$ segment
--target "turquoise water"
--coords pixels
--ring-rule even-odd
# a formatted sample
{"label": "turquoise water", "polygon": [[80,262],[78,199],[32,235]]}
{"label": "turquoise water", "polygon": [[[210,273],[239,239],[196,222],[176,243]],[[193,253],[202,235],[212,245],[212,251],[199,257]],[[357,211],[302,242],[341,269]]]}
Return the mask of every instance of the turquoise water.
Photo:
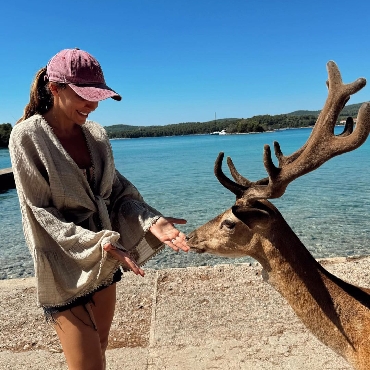
{"label": "turquoise water", "polygon": [[[231,157],[240,173],[253,181],[266,176],[262,161],[263,145],[278,140],[285,155],[289,155],[303,145],[310,133],[311,129],[295,129],[259,134],[218,136],[208,135],[113,140],[112,145],[118,170],[136,185],[148,203],[159,210],[165,215],[186,218],[189,222],[179,228],[187,233],[209,220],[233,204],[234,195],[220,185],[213,174],[214,161],[221,150]],[[316,258],[339,256],[370,255],[370,194],[369,190],[370,174],[367,168],[367,162],[370,152],[370,145],[368,140],[363,146],[353,152],[334,158],[317,170],[291,183],[282,198],[273,201],[290,225],[306,246]],[[0,206],[2,221],[0,232],[0,278],[5,279],[15,277],[32,275],[32,263],[23,239],[21,222],[16,191],[12,190],[0,195]],[[211,265],[220,263],[243,262],[252,261],[248,258],[233,260],[191,253],[175,253],[167,249],[147,263],[147,267],[158,268]],[[9,152],[3,148],[0,152],[0,168],[10,167]]]}

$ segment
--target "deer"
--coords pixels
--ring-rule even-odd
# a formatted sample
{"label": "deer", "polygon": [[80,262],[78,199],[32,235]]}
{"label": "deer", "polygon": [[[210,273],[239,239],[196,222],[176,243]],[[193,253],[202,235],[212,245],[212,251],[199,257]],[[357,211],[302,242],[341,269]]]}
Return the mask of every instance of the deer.
{"label": "deer", "polygon": [[253,182],[242,176],[237,170],[231,158],[226,159],[232,179],[225,175],[222,169],[224,153],[220,152],[215,162],[214,173],[219,182],[237,197],[232,207],[190,233],[187,240],[191,250],[200,253],[209,253],[225,257],[237,257],[250,256],[261,264],[263,278],[273,286],[285,299],[306,327],[324,344],[341,356],[356,370],[370,370],[370,289],[358,287],[342,280],[325,269],[311,254],[290,227],[278,210],[269,200],[281,197],[292,181],[316,169],[333,157],[356,149],[366,141],[370,131],[370,103],[363,103],[360,108],[354,130],[352,118],[348,119],[342,134],[334,135],[334,129],[339,115],[351,96],[366,85],[366,79],[360,78],[350,84],[344,84],[339,70],[335,62],[329,61],[327,65],[328,79],[326,83],[328,90],[327,99],[305,144],[291,155],[284,155],[278,142],[273,143],[278,165],[273,162],[269,145],[264,145],[263,162],[268,176]]}

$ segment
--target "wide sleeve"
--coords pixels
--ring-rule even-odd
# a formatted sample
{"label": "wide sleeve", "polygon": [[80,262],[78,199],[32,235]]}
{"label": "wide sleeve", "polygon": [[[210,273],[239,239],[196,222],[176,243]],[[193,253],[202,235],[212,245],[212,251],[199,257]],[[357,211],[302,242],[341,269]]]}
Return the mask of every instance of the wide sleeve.
{"label": "wide sleeve", "polygon": [[163,249],[164,244],[151,233],[149,229],[161,216],[161,213],[146,203],[136,187],[127,179],[116,170],[112,191],[111,198],[112,209],[111,214],[111,219],[112,229],[116,231],[120,234],[119,242],[131,255],[139,265],[143,265],[150,258]]}
{"label": "wide sleeve", "polygon": [[[79,259],[83,259],[75,255],[80,252],[84,255],[94,255],[94,251],[101,248],[105,244],[110,241],[114,242],[118,240],[119,236],[117,232],[109,230],[103,230],[100,232],[94,232],[76,225],[75,223],[67,221],[64,217],[62,211],[55,207],[54,197],[63,197],[63,194],[57,195],[53,195],[51,190],[49,177],[50,173],[40,157],[39,152],[35,155],[33,150],[27,150],[30,146],[25,140],[20,145],[11,141],[9,147],[13,171],[16,183],[17,190],[22,200],[22,204],[33,217],[27,217],[31,223],[35,223],[45,231],[58,245],[66,253],[71,253]],[[93,213],[95,207],[92,201],[91,204],[86,204],[87,208],[92,208],[89,212],[76,209],[76,213],[85,214]]]}
{"label": "wide sleeve", "polygon": [[[25,238],[34,260],[36,277],[43,282],[39,286],[39,298],[42,305],[57,305],[85,294],[110,280],[119,263],[107,254],[102,247],[109,242],[114,243],[118,241],[120,236],[118,232],[110,230],[103,230],[95,232],[82,227],[66,218],[60,205],[64,203],[63,184],[58,188],[57,174],[52,170],[51,155],[37,138],[22,134],[13,129],[10,139],[9,147],[13,171],[21,209]],[[76,207],[76,213],[81,215],[81,218],[94,214],[96,210],[93,201],[85,203],[85,207]],[[50,295],[50,291],[54,291],[56,296]]]}

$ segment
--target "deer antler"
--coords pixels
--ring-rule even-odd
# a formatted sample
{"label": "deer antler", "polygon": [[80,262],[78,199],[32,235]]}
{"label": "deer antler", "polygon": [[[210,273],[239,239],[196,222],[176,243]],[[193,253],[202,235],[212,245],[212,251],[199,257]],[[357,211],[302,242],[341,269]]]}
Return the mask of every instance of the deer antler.
{"label": "deer antler", "polygon": [[343,84],[340,72],[337,66],[333,61],[328,61],[327,66],[329,78],[327,82],[328,90],[328,96],[324,106],[306,143],[298,150],[289,156],[284,156],[278,142],[274,142],[274,150],[280,166],[276,167],[273,162],[269,145],[264,146],[263,162],[268,174],[267,178],[252,182],[238,173],[230,158],[228,158],[228,165],[235,182],[226,177],[222,171],[223,152],[219,154],[215,164],[215,174],[221,184],[233,192],[236,196],[247,200],[254,199],[266,199],[277,198],[283,195],[290,182],[307,173],[314,170],[333,157],[358,148],[367,138],[370,131],[370,103],[363,103],[359,111],[356,128],[353,132],[353,125],[348,119],[342,135],[334,135],[334,128],[340,112],[352,95],[364,87],[367,83],[363,77],[349,84]]}

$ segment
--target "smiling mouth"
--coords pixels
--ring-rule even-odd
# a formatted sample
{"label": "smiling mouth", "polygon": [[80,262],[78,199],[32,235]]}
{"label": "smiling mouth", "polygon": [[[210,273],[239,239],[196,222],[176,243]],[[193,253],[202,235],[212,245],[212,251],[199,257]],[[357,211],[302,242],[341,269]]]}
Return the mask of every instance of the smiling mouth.
{"label": "smiling mouth", "polygon": [[77,111],[78,113],[86,117],[88,116],[88,113],[80,112],[82,111]]}

